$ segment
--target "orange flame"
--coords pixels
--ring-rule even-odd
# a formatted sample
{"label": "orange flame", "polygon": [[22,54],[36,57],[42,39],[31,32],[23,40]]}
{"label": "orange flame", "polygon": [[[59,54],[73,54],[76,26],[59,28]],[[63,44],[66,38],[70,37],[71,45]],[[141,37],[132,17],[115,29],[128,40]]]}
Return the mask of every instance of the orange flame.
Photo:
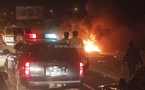
{"label": "orange flame", "polygon": [[94,43],[96,42],[93,35],[91,35],[91,39],[85,40],[84,39],[84,43],[85,51],[88,52],[95,52],[93,51],[97,52],[100,52],[101,51],[97,45]]}

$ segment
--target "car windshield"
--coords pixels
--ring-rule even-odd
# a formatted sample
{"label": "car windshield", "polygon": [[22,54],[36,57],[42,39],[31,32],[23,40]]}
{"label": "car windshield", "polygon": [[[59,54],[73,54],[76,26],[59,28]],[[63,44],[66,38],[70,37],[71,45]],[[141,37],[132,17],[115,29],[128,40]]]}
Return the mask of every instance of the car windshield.
{"label": "car windshield", "polygon": [[[38,44],[33,44],[31,47],[31,51],[30,49],[32,58],[34,55],[34,57],[37,56],[50,57],[54,58],[53,57],[61,59],[60,58],[79,58],[79,55],[76,49],[77,48],[69,48],[59,47],[64,45],[58,45],[59,44],[55,45],[51,45],[46,43],[40,43]],[[67,47],[69,47],[69,45],[65,45]],[[72,56],[73,54],[73,57]]]}

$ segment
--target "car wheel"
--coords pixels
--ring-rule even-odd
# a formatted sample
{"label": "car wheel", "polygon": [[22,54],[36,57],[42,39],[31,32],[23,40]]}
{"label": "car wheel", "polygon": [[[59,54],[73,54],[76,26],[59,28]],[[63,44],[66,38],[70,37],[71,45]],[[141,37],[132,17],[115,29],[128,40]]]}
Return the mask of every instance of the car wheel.
{"label": "car wheel", "polygon": [[16,80],[17,78],[16,83],[16,90],[29,90],[27,87],[21,84],[20,77],[18,73],[16,73]]}

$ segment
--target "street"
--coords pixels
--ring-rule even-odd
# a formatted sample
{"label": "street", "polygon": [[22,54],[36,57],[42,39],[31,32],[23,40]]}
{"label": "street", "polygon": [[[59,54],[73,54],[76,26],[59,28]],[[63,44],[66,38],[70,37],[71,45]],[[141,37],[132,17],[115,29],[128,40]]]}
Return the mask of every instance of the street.
{"label": "street", "polygon": [[[114,57],[113,53],[112,55],[98,55],[100,54],[97,55],[93,57],[89,57],[90,66],[89,69],[86,70],[85,73],[83,87],[82,85],[81,90],[99,90],[98,87],[99,85],[106,84],[117,83],[121,77],[124,77],[127,78],[128,73],[127,72],[127,68],[125,64],[124,70],[125,74],[122,76],[121,70],[121,59],[119,58]],[[3,66],[6,55],[1,55],[0,58],[0,67],[1,71],[3,70]],[[12,87],[10,88],[14,88],[12,83],[9,83],[13,81],[8,81],[10,86]]]}

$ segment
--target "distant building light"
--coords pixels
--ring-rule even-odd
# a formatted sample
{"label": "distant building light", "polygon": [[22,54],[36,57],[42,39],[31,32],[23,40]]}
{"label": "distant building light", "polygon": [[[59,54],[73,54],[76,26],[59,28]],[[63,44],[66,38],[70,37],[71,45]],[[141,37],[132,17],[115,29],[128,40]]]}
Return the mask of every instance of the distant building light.
{"label": "distant building light", "polygon": [[75,8],[75,11],[79,10],[77,9],[79,8]]}
{"label": "distant building light", "polygon": [[53,10],[50,10],[50,12],[53,12]]}

